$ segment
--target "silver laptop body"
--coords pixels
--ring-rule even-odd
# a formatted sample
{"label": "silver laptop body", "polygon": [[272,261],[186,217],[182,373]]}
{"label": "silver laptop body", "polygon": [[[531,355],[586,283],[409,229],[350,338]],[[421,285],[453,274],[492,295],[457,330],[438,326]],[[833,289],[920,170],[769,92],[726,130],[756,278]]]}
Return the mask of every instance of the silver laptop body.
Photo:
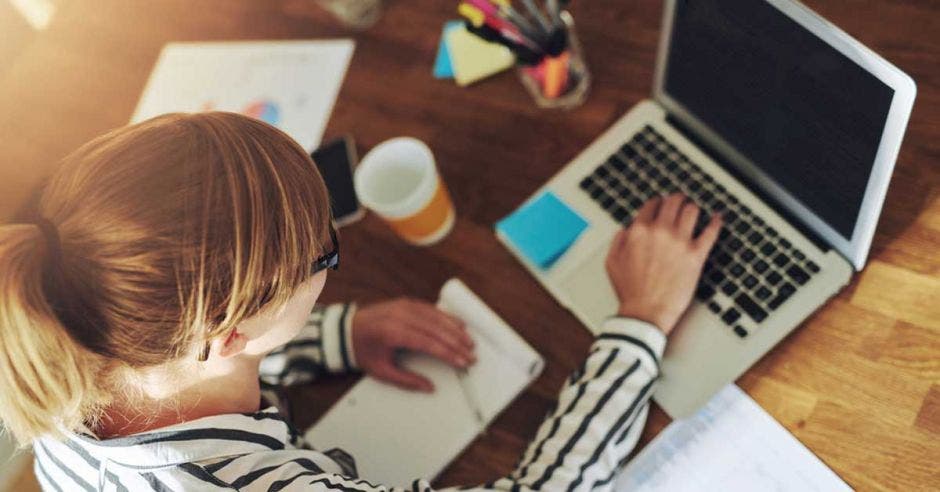
{"label": "silver laptop body", "polygon": [[[724,233],[710,259],[696,298],[670,337],[662,367],[662,377],[654,398],[673,418],[687,416],[706,403],[713,394],[742,373],[850,281],[855,271],[863,268],[916,91],[913,81],[905,74],[802,5],[789,0],[769,0],[757,2],[772,24],[795,30],[794,36],[812,36],[827,45],[889,88],[885,117],[876,123],[884,128],[874,146],[868,177],[850,235],[840,232],[795,193],[753,162],[707,123],[708,114],[694,113],[669,91],[670,43],[675,39],[694,39],[695,32],[686,35],[674,29],[696,30],[703,23],[677,15],[714,19],[733,2],[672,0],[666,1],[653,97],[636,105],[530,197],[530,200],[550,190],[591,224],[558,261],[546,270],[531,263],[504,237],[499,237],[548,291],[589,329],[596,333],[605,318],[617,312],[618,303],[603,266],[610,240],[619,228],[629,223],[635,204],[653,195],[680,190],[708,210],[718,195],[737,198],[720,212],[735,211],[747,231]],[[737,237],[752,253],[729,249]],[[794,289],[780,302],[774,303],[787,283]],[[740,264],[743,272],[731,278],[728,269]],[[773,271],[783,279],[771,286],[768,277]],[[685,173],[702,179],[679,179]],[[748,288],[748,275],[758,280]],[[736,291],[731,293],[729,283],[738,283]],[[636,183],[647,182],[645,193]],[[720,266],[717,260],[730,258],[729,262]],[[755,245],[746,241],[761,236]]]}

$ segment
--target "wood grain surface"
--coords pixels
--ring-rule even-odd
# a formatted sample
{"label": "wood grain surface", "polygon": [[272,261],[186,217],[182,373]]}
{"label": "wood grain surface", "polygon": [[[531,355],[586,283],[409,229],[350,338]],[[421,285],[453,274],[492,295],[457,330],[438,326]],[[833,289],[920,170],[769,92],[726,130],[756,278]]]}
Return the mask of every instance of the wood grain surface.
{"label": "wood grain surface", "polygon": [[[433,300],[443,281],[459,276],[547,358],[546,372],[441,477],[437,485],[481,483],[509,471],[535,431],[566,375],[579,363],[591,341],[589,333],[539,286],[495,239],[492,226],[634,104],[650,94],[662,4],[654,0],[575,2],[572,10],[594,80],[587,103],[571,112],[546,112],[534,106],[513,74],[505,73],[465,89],[429,75],[443,21],[454,17],[455,2],[436,0],[388,0],[381,22],[365,33],[344,31],[309,0],[63,0],[49,29],[37,34],[5,18],[14,15],[4,3],[0,16],[0,32],[0,210],[0,217],[9,219],[38,181],[52,172],[61,156],[101,132],[127,123],[162,44],[171,41],[356,37],[356,51],[325,136],[354,135],[361,154],[388,137],[410,134],[430,145],[459,210],[455,229],[443,242],[426,249],[401,243],[373,214],[343,231],[343,268],[331,278],[322,299],[368,302],[404,294]],[[869,266],[841,293],[738,380],[738,384],[853,487],[862,490],[935,490],[940,488],[940,168],[940,5],[936,0],[810,2],[810,6],[910,74],[918,82],[919,93],[874,242]],[[298,424],[307,426],[356,378],[335,378],[293,391]],[[643,439],[644,444],[668,423],[668,417],[654,407]]]}

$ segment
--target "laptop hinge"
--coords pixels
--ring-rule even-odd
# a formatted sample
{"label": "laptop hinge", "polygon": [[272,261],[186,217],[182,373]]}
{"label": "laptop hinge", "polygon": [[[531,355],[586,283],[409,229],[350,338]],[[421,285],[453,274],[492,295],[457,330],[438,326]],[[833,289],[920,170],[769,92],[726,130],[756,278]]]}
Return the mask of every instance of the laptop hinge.
{"label": "laptop hinge", "polygon": [[667,114],[666,121],[730,174],[742,183],[753,193],[788,222],[792,226],[800,232],[823,252],[827,252],[832,248],[822,237],[808,227],[775,199],[760,188],[751,180],[730,163],[680,121],[671,114]]}

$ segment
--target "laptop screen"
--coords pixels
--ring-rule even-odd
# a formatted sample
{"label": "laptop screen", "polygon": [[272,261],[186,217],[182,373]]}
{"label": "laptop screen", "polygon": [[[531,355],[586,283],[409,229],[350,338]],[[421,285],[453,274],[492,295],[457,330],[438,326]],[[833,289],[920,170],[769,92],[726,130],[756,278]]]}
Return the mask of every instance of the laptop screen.
{"label": "laptop screen", "polygon": [[664,83],[665,92],[844,237],[852,236],[894,94],[894,90],[765,1],[750,0],[677,0]]}

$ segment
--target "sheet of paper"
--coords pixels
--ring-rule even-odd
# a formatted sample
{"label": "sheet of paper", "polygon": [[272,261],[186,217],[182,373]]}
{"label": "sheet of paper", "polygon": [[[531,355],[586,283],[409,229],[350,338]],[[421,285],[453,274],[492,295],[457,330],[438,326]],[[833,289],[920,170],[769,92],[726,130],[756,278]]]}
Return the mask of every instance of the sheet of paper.
{"label": "sheet of paper", "polygon": [[588,223],[553,193],[548,191],[526,204],[496,224],[497,231],[505,236],[527,258],[542,269],[549,268],[574,242],[586,228]]}
{"label": "sheet of paper", "polygon": [[730,383],[693,417],[673,422],[650,443],[625,467],[614,486],[615,491],[704,491],[745,492],[764,490],[806,492],[818,491],[823,492],[852,491],[850,487],[736,385]]}
{"label": "sheet of paper", "polygon": [[195,112],[213,110],[239,112],[266,121],[284,131],[310,152],[317,147],[322,137],[354,49],[352,40],[322,40],[317,41],[171,43],[166,45],[160,55],[132,119],[137,122],[168,112]]}

